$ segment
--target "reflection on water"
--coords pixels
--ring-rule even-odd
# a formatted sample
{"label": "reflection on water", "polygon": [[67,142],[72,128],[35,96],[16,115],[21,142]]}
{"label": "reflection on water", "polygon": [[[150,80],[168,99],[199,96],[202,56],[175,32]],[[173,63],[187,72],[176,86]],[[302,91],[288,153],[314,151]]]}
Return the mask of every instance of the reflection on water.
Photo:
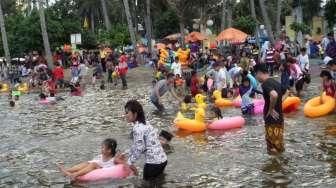
{"label": "reflection on water", "polygon": [[[306,119],[301,111],[286,116],[285,133],[286,152],[282,155],[277,157],[272,157],[266,154],[263,121],[261,116],[246,118],[247,125],[243,129],[228,131],[212,131],[194,134],[176,130],[171,123],[176,113],[176,106],[166,101],[168,112],[161,115],[151,113],[155,110],[148,100],[148,93],[151,83],[149,79],[136,84],[137,88],[126,91],[114,90],[99,91],[89,87],[84,97],[70,97],[65,94],[61,94],[65,100],[53,106],[38,106],[34,95],[26,95],[22,97],[14,109],[9,108],[5,96],[0,97],[0,142],[0,187],[51,187],[75,187],[56,170],[55,163],[62,161],[67,165],[89,160],[98,154],[100,142],[105,138],[112,137],[117,138],[119,149],[124,150],[128,148],[131,141],[129,135],[131,128],[125,121],[123,106],[128,99],[138,99],[144,106],[149,122],[160,129],[169,130],[177,134],[171,143],[172,147],[168,155],[169,160],[165,177],[158,182],[163,187],[297,187],[306,186],[331,187],[336,184],[336,119],[335,115],[314,119]],[[108,187],[113,185],[126,186],[142,186],[142,182],[137,177],[124,180],[109,182],[99,182],[98,187],[102,185]],[[224,116],[231,116],[241,114],[239,109],[230,108],[223,111]],[[84,184],[83,187],[95,187],[96,184]],[[317,80],[310,87],[315,91]],[[305,98],[313,96],[314,91]],[[146,77],[146,72],[139,72]],[[131,74],[130,79],[137,76]],[[134,86],[130,81],[130,89]]]}

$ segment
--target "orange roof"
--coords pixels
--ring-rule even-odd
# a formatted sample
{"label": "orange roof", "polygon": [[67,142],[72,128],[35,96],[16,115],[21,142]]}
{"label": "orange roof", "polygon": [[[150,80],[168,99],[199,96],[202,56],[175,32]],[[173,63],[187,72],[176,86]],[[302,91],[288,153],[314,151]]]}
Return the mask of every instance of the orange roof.
{"label": "orange roof", "polygon": [[239,30],[233,28],[229,28],[223,31],[217,36],[216,40],[219,41],[227,41],[233,43],[237,43],[244,42],[246,39],[248,35],[245,33]]}

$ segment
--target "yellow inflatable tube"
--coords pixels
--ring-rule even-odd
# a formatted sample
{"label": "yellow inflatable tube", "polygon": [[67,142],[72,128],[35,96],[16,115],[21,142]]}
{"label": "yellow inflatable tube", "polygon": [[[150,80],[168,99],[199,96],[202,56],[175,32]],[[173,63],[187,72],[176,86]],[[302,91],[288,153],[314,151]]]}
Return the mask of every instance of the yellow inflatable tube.
{"label": "yellow inflatable tube", "polygon": [[17,90],[23,93],[28,93],[29,89],[29,87],[27,83],[23,83],[19,85]]}
{"label": "yellow inflatable tube", "polygon": [[320,117],[326,115],[330,113],[335,109],[335,105],[336,103],[334,98],[323,94],[322,97],[322,104],[321,101],[321,97],[319,96],[315,97],[311,99],[305,104],[304,109],[304,114],[308,117],[314,118],[316,117]]}
{"label": "yellow inflatable tube", "polygon": [[7,84],[0,84],[1,85],[0,88],[0,92],[8,92],[9,90],[9,85]]}
{"label": "yellow inflatable tube", "polygon": [[178,113],[176,118],[174,121],[175,124],[177,128],[184,130],[186,130],[192,132],[202,132],[206,130],[206,125],[204,121],[205,116],[205,112],[203,108],[197,108],[195,114],[195,119],[189,119],[184,117],[180,112]]}

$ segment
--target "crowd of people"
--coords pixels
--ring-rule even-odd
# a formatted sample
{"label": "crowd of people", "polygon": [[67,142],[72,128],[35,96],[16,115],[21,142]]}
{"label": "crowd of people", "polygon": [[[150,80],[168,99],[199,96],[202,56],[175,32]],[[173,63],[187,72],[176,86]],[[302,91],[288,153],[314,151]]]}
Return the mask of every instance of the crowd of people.
{"label": "crowd of people", "polygon": [[[148,98],[161,114],[165,109],[161,98],[169,91],[179,103],[191,103],[191,99],[198,94],[205,94],[210,100],[214,91],[220,91],[223,98],[230,99],[240,96],[242,100],[241,111],[244,116],[252,115],[254,110],[253,100],[258,95],[262,95],[265,102],[264,113],[266,141],[268,153],[277,155],[285,150],[283,139],[284,131],[284,120],[281,103],[288,96],[295,95],[300,97],[306,94],[305,89],[310,82],[310,62],[311,52],[305,43],[299,48],[299,52],[293,53],[293,50],[286,37],[284,39],[280,38],[276,43],[265,42],[260,49],[254,44],[244,43],[231,48],[229,52],[225,53],[217,49],[202,48],[199,42],[190,43],[186,48],[178,45],[167,45],[163,47],[156,46],[152,53],[148,55],[147,65],[153,67],[153,87]],[[100,89],[105,90],[105,82],[116,85],[119,78],[122,83],[122,89],[127,89],[127,83],[126,76],[129,68],[137,66],[135,56],[126,53],[114,51],[103,45],[98,53],[88,52],[75,52],[68,56],[67,61],[63,57],[62,52],[56,52],[54,58],[54,69],[49,69],[47,62],[41,54],[35,53],[25,59],[25,63],[11,64],[7,70],[7,75],[2,74],[2,78],[7,77],[14,86],[24,80],[29,82],[30,88],[40,87],[40,98],[44,100],[48,97],[54,97],[59,89],[69,87],[72,95],[79,96],[83,95],[84,85],[91,82],[94,86],[100,79]],[[137,100],[129,100],[124,107],[127,122],[133,125],[132,131],[133,143],[126,159],[126,154],[117,152],[117,141],[113,139],[107,139],[103,141],[101,155],[94,160],[82,163],[68,169],[59,164],[59,168],[63,174],[75,179],[96,169],[109,167],[118,164],[125,164],[137,175],[137,170],[133,163],[140,158],[141,154],[145,154],[145,161],[143,177],[146,181],[161,176],[167,164],[167,156],[163,147],[169,143],[174,135],[164,130],[158,135],[157,130],[146,121],[142,105]],[[328,37],[328,41],[323,41],[326,68],[320,72],[322,92],[329,96],[336,98],[336,43],[332,32]],[[65,80],[65,70],[68,66],[70,70],[69,80]],[[89,76],[89,66],[94,70]],[[9,104],[13,105],[12,99]],[[218,109],[214,108],[217,114]]]}

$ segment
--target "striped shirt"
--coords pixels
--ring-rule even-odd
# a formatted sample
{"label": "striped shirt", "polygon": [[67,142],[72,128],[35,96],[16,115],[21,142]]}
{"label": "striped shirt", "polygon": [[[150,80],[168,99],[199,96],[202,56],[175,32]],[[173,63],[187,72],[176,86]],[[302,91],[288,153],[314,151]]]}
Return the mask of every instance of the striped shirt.
{"label": "striped shirt", "polygon": [[266,58],[265,59],[266,63],[275,63],[274,57],[275,51],[275,49],[273,48],[269,48],[271,49],[266,49]]}

